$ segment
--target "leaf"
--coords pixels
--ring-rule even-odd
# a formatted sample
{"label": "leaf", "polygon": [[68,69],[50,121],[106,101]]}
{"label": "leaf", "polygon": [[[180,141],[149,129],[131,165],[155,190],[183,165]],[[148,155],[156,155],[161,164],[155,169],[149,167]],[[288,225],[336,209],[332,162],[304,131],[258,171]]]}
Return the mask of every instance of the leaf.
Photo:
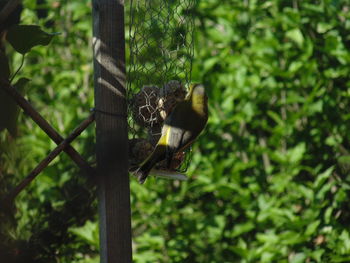
{"label": "leaf", "polygon": [[336,167],[332,166],[327,169],[327,170],[322,173],[318,175],[314,183],[314,188],[317,189],[321,187],[326,181],[327,180],[328,180],[332,173],[335,168]]}
{"label": "leaf", "polygon": [[8,80],[10,73],[9,65],[8,60],[8,59],[5,53],[0,49],[0,79],[7,80]]}
{"label": "leaf", "polygon": [[291,257],[289,262],[292,263],[301,263],[305,262],[305,261],[307,257],[304,253],[297,253]]}
{"label": "leaf", "polygon": [[306,148],[305,143],[299,143],[298,145],[293,148],[289,150],[287,154],[289,158],[288,158],[290,163],[296,163],[302,160],[304,154],[306,150]]}
{"label": "leaf", "polygon": [[317,229],[320,224],[320,220],[317,220],[313,222],[307,226],[305,233],[306,236],[310,236],[314,235],[317,231]]}
{"label": "leaf", "polygon": [[244,222],[246,223],[238,224],[237,224],[234,228],[232,232],[232,237],[235,237],[243,234],[244,233],[251,231],[253,228],[254,230],[254,224],[251,222]]}
{"label": "leaf", "polygon": [[301,29],[296,28],[291,30],[290,30],[286,32],[286,37],[292,40],[293,41],[300,47],[303,45],[304,39],[303,35],[300,30]]}
{"label": "leaf", "polygon": [[70,232],[74,234],[81,239],[86,241],[89,244],[95,247],[96,248],[98,248],[99,244],[98,231],[98,224],[95,222],[87,221],[84,226],[80,227],[73,227],[69,229]]}
{"label": "leaf", "polygon": [[303,65],[303,62],[301,61],[294,61],[290,64],[289,68],[289,72],[294,73],[298,71]]}
{"label": "leaf", "polygon": [[331,24],[326,23],[322,22],[319,22],[317,25],[317,32],[321,34],[325,33],[333,28],[333,25]]}
{"label": "leaf", "polygon": [[24,54],[30,51],[34,46],[43,45],[45,46],[49,44],[53,37],[60,33],[47,33],[41,30],[39,26],[33,25],[15,25],[8,30],[7,36],[7,40],[13,47],[18,53]]}

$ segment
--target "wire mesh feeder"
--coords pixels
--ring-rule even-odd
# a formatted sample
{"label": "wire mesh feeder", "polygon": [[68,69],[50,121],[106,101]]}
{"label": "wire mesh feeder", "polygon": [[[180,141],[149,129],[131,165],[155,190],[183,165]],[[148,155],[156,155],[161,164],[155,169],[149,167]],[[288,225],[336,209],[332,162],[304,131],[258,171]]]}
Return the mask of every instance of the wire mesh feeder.
{"label": "wire mesh feeder", "polygon": [[[153,150],[160,136],[164,119],[169,115],[176,104],[184,99],[186,94],[185,86],[190,83],[193,57],[194,19],[191,13],[196,0],[130,0],[129,26],[129,50],[128,77],[129,123],[130,130],[132,137],[130,148],[130,162],[132,167],[142,162]],[[159,176],[170,177],[174,175],[176,179],[186,179],[182,173],[186,172],[191,156],[191,149],[186,152],[180,152],[175,155],[169,167],[164,162],[160,162],[151,173]]]}

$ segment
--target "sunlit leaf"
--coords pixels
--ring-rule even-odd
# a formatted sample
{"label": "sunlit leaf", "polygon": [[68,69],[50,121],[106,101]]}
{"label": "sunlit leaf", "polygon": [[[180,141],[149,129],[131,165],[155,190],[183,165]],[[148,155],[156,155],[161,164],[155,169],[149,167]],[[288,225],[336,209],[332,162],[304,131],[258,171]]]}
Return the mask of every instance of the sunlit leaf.
{"label": "sunlit leaf", "polygon": [[286,37],[290,38],[292,40],[296,43],[297,43],[300,48],[302,46],[304,42],[304,38],[302,32],[300,31],[301,30],[296,28],[291,30],[287,32],[286,33]]}

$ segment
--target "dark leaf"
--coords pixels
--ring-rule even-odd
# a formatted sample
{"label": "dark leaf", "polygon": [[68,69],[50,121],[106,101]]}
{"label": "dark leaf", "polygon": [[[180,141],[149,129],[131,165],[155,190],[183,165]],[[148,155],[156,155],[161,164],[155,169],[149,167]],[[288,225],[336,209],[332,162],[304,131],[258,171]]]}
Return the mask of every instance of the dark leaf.
{"label": "dark leaf", "polygon": [[8,30],[7,36],[7,40],[13,47],[18,53],[24,54],[30,51],[34,46],[43,45],[45,46],[49,44],[53,37],[59,33],[47,33],[41,30],[39,26],[33,25],[15,25]]}

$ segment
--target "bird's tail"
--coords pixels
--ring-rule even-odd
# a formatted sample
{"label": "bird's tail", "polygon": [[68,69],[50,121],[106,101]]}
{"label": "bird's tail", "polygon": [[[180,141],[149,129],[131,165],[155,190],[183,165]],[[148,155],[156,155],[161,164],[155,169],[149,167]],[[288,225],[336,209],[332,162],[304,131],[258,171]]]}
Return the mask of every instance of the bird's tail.
{"label": "bird's tail", "polygon": [[148,176],[151,170],[154,165],[151,161],[147,161],[144,163],[137,169],[133,172],[136,177],[137,177],[140,184],[143,184]]}
{"label": "bird's tail", "polygon": [[157,148],[156,146],[156,148],[152,153],[146,160],[141,163],[140,167],[133,172],[133,173],[138,179],[139,183],[143,184],[148,176],[153,167],[160,161],[163,159],[163,149],[161,148]]}

